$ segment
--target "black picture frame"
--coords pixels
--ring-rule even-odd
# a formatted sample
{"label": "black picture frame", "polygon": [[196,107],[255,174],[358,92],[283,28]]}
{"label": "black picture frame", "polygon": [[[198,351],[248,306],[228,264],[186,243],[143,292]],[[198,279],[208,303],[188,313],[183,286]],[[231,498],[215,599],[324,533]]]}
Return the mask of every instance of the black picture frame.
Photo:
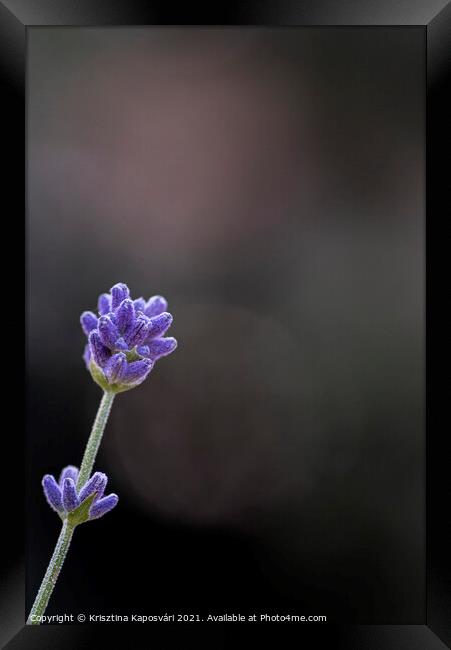
{"label": "black picture frame", "polygon": [[[353,1],[316,0],[316,2],[263,0],[217,3],[201,10],[186,4],[180,8],[173,3],[138,0],[58,0],[4,0],[0,5],[0,71],[5,132],[3,154],[7,162],[6,179],[3,188],[9,223],[17,226],[17,249],[22,250],[26,204],[25,146],[26,58],[27,30],[34,26],[177,25],[313,26],[317,27],[366,26],[421,27],[424,31],[427,66],[426,183],[427,310],[426,373],[427,420],[426,424],[427,484],[427,608],[422,625],[359,626],[335,625],[292,627],[277,625],[250,628],[242,625],[216,626],[205,631],[216,638],[210,640],[209,647],[227,647],[236,636],[255,643],[255,635],[263,632],[267,640],[282,648],[281,635],[289,634],[300,646],[362,649],[369,648],[405,650],[451,647],[451,576],[450,563],[451,535],[449,499],[451,492],[449,465],[450,446],[444,409],[446,404],[445,387],[436,377],[444,363],[442,327],[438,286],[445,273],[445,257],[436,250],[442,242],[449,201],[449,166],[446,162],[448,156],[451,107],[446,91],[449,87],[451,63],[451,3],[441,0],[417,0],[407,3],[365,0]],[[116,647],[149,648],[157,632],[168,639],[181,635],[184,648],[193,641],[194,629],[187,624],[179,624],[176,629],[168,628],[88,625],[26,627],[24,607],[8,612],[9,649],[30,648],[82,648],[107,646],[106,634],[113,633]],[[25,531],[18,489],[14,487],[15,499],[2,504],[2,519],[9,522],[3,559],[7,566],[10,550],[24,547]],[[4,485],[17,484],[23,461],[24,438],[15,433],[8,444],[8,461],[3,469]],[[18,382],[17,341],[7,353]],[[147,639],[139,642],[135,637],[143,632]]]}

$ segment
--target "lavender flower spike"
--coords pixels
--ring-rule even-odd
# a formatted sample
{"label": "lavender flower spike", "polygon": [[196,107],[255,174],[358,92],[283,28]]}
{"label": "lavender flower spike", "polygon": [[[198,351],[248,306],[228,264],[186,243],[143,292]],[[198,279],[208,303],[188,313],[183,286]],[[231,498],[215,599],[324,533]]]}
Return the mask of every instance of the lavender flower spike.
{"label": "lavender flower spike", "polygon": [[75,526],[86,521],[99,518],[118,504],[118,495],[112,494],[105,497],[104,492],[108,480],[105,473],[97,472],[78,489],[75,482],[79,474],[79,469],[73,466],[69,466],[63,469],[58,483],[52,475],[45,475],[42,482],[44,493],[49,504],[60,516],[64,520],[68,520],[71,525]]}
{"label": "lavender flower spike", "polygon": [[98,301],[98,318],[93,312],[85,311],[80,318],[83,331],[89,340],[83,355],[87,367],[95,381],[108,393],[120,393],[140,385],[148,376],[157,360],[172,353],[177,346],[176,338],[163,336],[172,324],[173,318],[167,311],[167,300],[159,295],[152,296],[147,302],[142,298],[132,299],[128,287],[123,283],[118,283],[112,287],[109,293],[100,294]]}
{"label": "lavender flower spike", "polygon": [[83,311],[80,318],[81,327],[87,339],[83,354],[83,359],[94,380],[104,391],[84,452],[80,468],[70,465],[63,469],[58,481],[50,473],[44,476],[42,482],[45,497],[50,507],[57,512],[62,520],[61,531],[52,556],[27,620],[27,624],[40,624],[69,549],[75,528],[80,524],[103,516],[117,505],[119,497],[115,494],[104,495],[108,479],[105,474],[93,470],[102,438],[116,394],[132,389],[145,381],[159,359],[172,353],[178,345],[175,338],[165,336],[173,321],[172,315],[167,311],[168,305],[164,297],[155,294],[146,300],[142,297],[132,298],[128,287],[123,283],[116,283],[109,292],[99,295],[96,311]]}

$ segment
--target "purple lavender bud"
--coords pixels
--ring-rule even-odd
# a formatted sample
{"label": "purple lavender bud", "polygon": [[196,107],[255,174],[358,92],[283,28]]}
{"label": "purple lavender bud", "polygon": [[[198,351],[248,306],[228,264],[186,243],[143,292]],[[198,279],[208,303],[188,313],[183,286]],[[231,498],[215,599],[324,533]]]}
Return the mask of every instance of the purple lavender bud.
{"label": "purple lavender bud", "polygon": [[133,300],[126,298],[120,305],[117,310],[116,319],[116,323],[118,328],[120,332],[124,332],[129,329],[133,325],[135,318],[135,306]]}
{"label": "purple lavender bud", "polygon": [[90,519],[96,519],[101,517],[116,506],[119,500],[117,494],[110,494],[110,495],[94,501],[90,509]]}
{"label": "purple lavender bud", "polygon": [[98,366],[103,367],[107,362],[110,356],[110,351],[102,342],[98,330],[93,330],[89,336],[89,341],[91,353],[93,359]]}
{"label": "purple lavender bud", "polygon": [[126,333],[124,337],[130,348],[140,345],[145,341],[148,336],[151,325],[151,322],[149,318],[142,314],[140,314],[134,321],[132,325]]}
{"label": "purple lavender bud", "polygon": [[147,345],[137,346],[137,353],[141,356],[149,357],[149,348]]}
{"label": "purple lavender bud", "polygon": [[129,347],[122,336],[116,341],[115,345],[115,349],[127,351],[129,350]]}
{"label": "purple lavender bud", "polygon": [[78,468],[72,465],[70,465],[65,467],[62,471],[60,475],[59,481],[59,485],[62,489],[64,484],[64,480],[67,478],[71,478],[76,484],[78,478],[79,470]]}
{"label": "purple lavender bud", "polygon": [[42,484],[45,496],[48,503],[54,510],[58,512],[62,512],[64,508],[63,509],[62,495],[61,490],[58,484],[55,479],[53,475],[45,475],[42,480]]}
{"label": "purple lavender bud", "polygon": [[99,295],[98,304],[98,310],[100,315],[104,315],[111,311],[111,298],[110,294],[106,293]]}
{"label": "purple lavender bud", "polygon": [[122,381],[125,384],[129,384],[138,385],[143,382],[151,370],[153,366],[153,362],[149,359],[142,359],[134,362],[128,363],[127,368],[123,376]]}
{"label": "purple lavender bud", "polygon": [[108,361],[104,367],[104,373],[107,379],[110,384],[114,384],[120,382],[123,377],[127,367],[127,361],[126,356],[123,352],[119,352],[121,353],[114,354]]}
{"label": "purple lavender bud", "polygon": [[161,296],[157,295],[150,298],[146,304],[144,312],[147,316],[151,317],[159,315],[167,310],[168,304],[165,298]]}
{"label": "purple lavender bud", "polygon": [[99,318],[98,325],[98,330],[102,343],[106,346],[111,349],[115,349],[115,344],[119,336],[119,332],[116,326],[112,321],[109,315],[104,315]]}
{"label": "purple lavender bud", "polygon": [[87,481],[80,491],[78,496],[80,504],[87,498],[94,493],[97,492],[97,496],[96,499],[102,497],[107,483],[107,476],[103,473],[99,472],[95,472],[91,478]]}
{"label": "purple lavender bud", "polygon": [[80,320],[83,331],[87,337],[91,331],[97,327],[98,320],[94,313],[90,311],[86,311],[81,314]]}
{"label": "purple lavender bud", "polygon": [[89,364],[91,360],[91,353],[89,344],[86,344],[84,350],[83,355],[83,359],[87,368],[89,369]]}
{"label": "purple lavender bud", "polygon": [[112,310],[116,310],[119,306],[123,300],[129,297],[130,293],[128,287],[123,283],[118,283],[112,287],[110,291],[112,298],[111,306]]}
{"label": "purple lavender bud", "polygon": [[162,336],[169,328],[172,323],[173,319],[172,315],[168,312],[164,312],[156,317],[151,318],[151,326],[146,341],[145,341],[147,345],[150,340]]}
{"label": "purple lavender bud", "polygon": [[143,297],[141,297],[137,299],[133,300],[135,309],[136,312],[140,311],[144,313],[146,305],[146,302]]}
{"label": "purple lavender bud", "polygon": [[147,347],[149,351],[147,356],[154,361],[173,352],[177,346],[177,342],[175,338],[171,337],[166,337],[164,338],[158,338],[153,340],[149,342]]}
{"label": "purple lavender bud", "polygon": [[79,504],[79,500],[77,496],[76,488],[75,483],[72,478],[64,478],[62,493],[62,499],[64,507],[67,512],[70,512],[77,508]]}

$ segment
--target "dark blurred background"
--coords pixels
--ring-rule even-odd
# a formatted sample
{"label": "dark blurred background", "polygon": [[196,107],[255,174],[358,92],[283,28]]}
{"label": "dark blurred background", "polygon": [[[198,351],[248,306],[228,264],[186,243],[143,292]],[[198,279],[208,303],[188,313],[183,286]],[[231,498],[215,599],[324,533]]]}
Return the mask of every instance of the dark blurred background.
{"label": "dark blurred background", "polygon": [[59,518],[47,507],[40,488],[41,475],[80,461],[101,394],[83,366],[79,313],[95,307],[97,296],[120,280],[128,283],[135,298],[160,293],[168,298],[180,347],[171,357],[160,361],[144,385],[116,399],[96,467],[106,472],[121,501],[115,512],[78,530],[47,613],[197,613],[219,611],[327,614],[329,622],[382,623],[420,623],[424,621],[424,258],[424,33],[422,29],[30,28],[28,46],[28,335],[27,612],[34,598],[59,533]]}

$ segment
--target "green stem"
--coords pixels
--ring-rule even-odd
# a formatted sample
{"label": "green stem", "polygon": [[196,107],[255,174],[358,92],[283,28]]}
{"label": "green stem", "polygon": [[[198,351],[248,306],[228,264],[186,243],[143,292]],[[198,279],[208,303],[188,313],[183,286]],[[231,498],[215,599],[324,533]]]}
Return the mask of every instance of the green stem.
{"label": "green stem", "polygon": [[102,398],[85,450],[79,473],[77,484],[78,491],[86,482],[90,478],[96,457],[102,438],[105,427],[109,416],[115,395],[114,393],[105,391]]}
{"label": "green stem", "polygon": [[[69,548],[75,527],[76,526],[65,518],[56,546],[27,621],[27,624],[40,624],[42,616],[46,609]],[[111,409],[115,394],[105,390],[85,449],[77,483],[77,491],[81,488],[90,477],[103,434]]]}
{"label": "green stem", "polygon": [[75,527],[69,523],[66,518],[63,524],[56,546],[40,588],[30,613],[27,624],[37,625],[41,623],[41,618],[46,609],[69,548]]}

